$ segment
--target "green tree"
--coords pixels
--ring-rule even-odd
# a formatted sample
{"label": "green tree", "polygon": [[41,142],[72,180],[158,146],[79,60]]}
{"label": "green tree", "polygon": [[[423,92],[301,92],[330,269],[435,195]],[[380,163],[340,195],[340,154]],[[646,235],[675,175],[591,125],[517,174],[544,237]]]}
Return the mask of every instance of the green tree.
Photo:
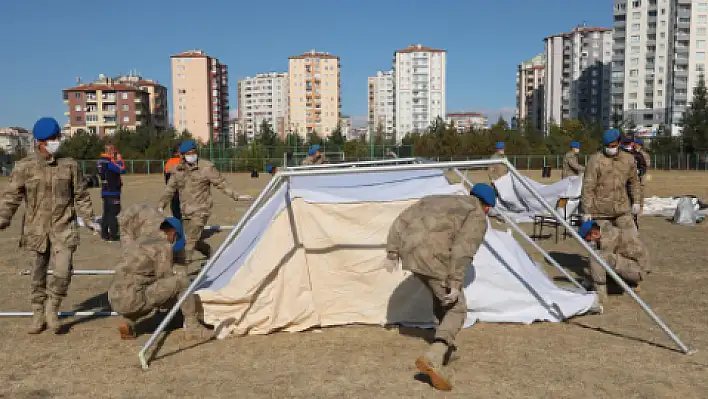
{"label": "green tree", "polygon": [[330,144],[339,148],[339,147],[343,146],[347,139],[343,136],[342,132],[341,127],[338,123],[338,125],[332,132],[328,140],[328,144]]}
{"label": "green tree", "polygon": [[247,137],[245,133],[240,133],[238,134],[237,135],[237,143],[236,143],[238,147],[243,147],[248,145]]}
{"label": "green tree", "polygon": [[321,137],[318,135],[317,131],[313,129],[310,133],[307,134],[307,137],[306,146],[316,145],[314,144],[322,145],[323,141]]}
{"label": "green tree", "polygon": [[684,150],[689,153],[698,150],[702,150],[708,148],[708,93],[703,74],[700,74],[698,85],[694,88],[692,101],[690,105],[684,112],[681,122],[683,136]]}
{"label": "green tree", "polygon": [[261,145],[269,148],[277,146],[279,141],[277,135],[272,128],[270,124],[267,120],[263,120],[259,128],[258,140]]}

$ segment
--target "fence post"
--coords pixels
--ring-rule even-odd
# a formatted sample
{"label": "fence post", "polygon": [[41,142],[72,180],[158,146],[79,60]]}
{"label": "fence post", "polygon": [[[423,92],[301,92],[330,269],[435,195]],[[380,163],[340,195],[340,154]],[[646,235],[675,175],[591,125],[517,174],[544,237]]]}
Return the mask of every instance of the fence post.
{"label": "fence post", "polygon": [[131,159],[130,162],[130,170],[131,174],[134,174],[134,160]]}
{"label": "fence post", "polygon": [[150,174],[150,160],[146,160],[145,163],[146,161],[146,171],[149,176]]}
{"label": "fence post", "polygon": [[86,171],[85,162],[87,161],[83,160],[81,162],[82,174],[85,175],[86,175]]}

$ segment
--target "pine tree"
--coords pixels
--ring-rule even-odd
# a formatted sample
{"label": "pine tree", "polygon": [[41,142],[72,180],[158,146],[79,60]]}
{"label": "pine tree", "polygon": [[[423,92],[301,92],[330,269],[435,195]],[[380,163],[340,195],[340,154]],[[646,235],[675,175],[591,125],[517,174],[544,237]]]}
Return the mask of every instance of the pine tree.
{"label": "pine tree", "polygon": [[691,104],[684,112],[681,123],[685,148],[687,152],[692,152],[696,150],[705,149],[708,142],[708,92],[703,74],[701,74],[698,83],[693,92],[693,98]]}

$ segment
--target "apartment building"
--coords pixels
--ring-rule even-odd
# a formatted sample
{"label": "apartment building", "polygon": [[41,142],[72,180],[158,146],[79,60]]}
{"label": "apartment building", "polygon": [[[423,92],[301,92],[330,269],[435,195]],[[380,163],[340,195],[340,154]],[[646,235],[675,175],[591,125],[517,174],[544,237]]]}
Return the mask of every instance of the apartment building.
{"label": "apartment building", "polygon": [[448,113],[445,119],[446,123],[451,124],[456,128],[459,133],[463,133],[468,131],[471,129],[486,129],[488,126],[488,119],[486,115],[475,112],[457,112],[455,113]]}
{"label": "apartment building", "polygon": [[33,153],[36,142],[30,132],[23,128],[17,127],[10,127],[8,128],[0,128],[0,147],[6,154],[13,154],[19,150],[28,153]]}
{"label": "apartment building", "polygon": [[289,86],[287,73],[264,73],[238,81],[238,116],[248,140],[252,140],[258,135],[261,124],[266,120],[272,128],[282,139],[289,133],[288,102],[288,94]]}
{"label": "apartment building", "polygon": [[114,81],[130,85],[134,85],[147,92],[149,97],[150,124],[158,128],[165,128],[169,127],[169,118],[167,94],[167,88],[156,81],[148,79],[144,79],[140,76],[132,74],[124,76],[120,75],[112,80]]}
{"label": "apartment building", "polygon": [[289,67],[288,71],[290,100],[289,105],[289,131],[294,132],[303,137],[310,133],[315,132],[321,136],[328,136],[336,129],[339,122],[341,108],[340,85],[340,66],[339,57],[326,52],[319,52],[313,50],[299,55],[289,57]]}
{"label": "apartment building", "polygon": [[340,119],[340,127],[341,133],[343,137],[348,139],[348,137],[350,137],[353,125],[352,119],[350,116],[342,115]]}
{"label": "apartment building", "polygon": [[546,61],[545,54],[539,54],[533,58],[519,64],[516,77],[516,121],[529,124],[537,129],[541,129],[544,124],[544,99],[545,69]]}
{"label": "apartment building", "polygon": [[215,141],[229,143],[229,113],[228,70],[227,65],[223,64],[216,58],[208,56],[201,50],[192,50],[171,56],[172,81],[173,85],[173,124],[178,131],[187,130],[197,139],[205,143],[212,137]]}
{"label": "apartment building", "polygon": [[410,132],[421,132],[426,130],[437,117],[445,118],[446,112],[445,88],[446,84],[446,50],[430,48],[419,45],[411,45],[404,49],[395,51],[393,63],[395,99],[395,121],[396,141],[400,143],[403,137]]}
{"label": "apartment building", "polygon": [[92,134],[102,136],[114,134],[118,127],[132,129],[152,123],[151,114],[151,94],[136,84],[119,82],[101,75],[99,79],[95,82],[80,85],[63,90],[63,98],[69,109],[64,114],[70,119],[62,131],[71,136],[79,130],[84,130]]}
{"label": "apartment building", "polygon": [[642,136],[654,136],[661,124],[669,127],[672,135],[679,135],[681,131],[680,124],[683,113],[692,99],[692,92],[706,68],[706,41],[708,37],[708,1],[690,0],[614,0],[614,46],[612,74],[612,106],[617,124],[631,121],[636,124],[638,133]]}
{"label": "apartment building", "polygon": [[369,132],[373,133],[377,132],[379,128],[383,131],[385,138],[389,140],[395,139],[395,98],[393,70],[388,71],[378,71],[376,76],[368,77],[368,126]]}
{"label": "apartment building", "polygon": [[544,93],[544,124],[543,128],[546,132],[552,124],[559,124],[565,120],[580,120],[600,124],[604,127],[609,127],[611,119],[610,88],[612,45],[612,30],[600,27],[578,26],[570,32],[547,37],[545,41],[545,55],[546,59]]}

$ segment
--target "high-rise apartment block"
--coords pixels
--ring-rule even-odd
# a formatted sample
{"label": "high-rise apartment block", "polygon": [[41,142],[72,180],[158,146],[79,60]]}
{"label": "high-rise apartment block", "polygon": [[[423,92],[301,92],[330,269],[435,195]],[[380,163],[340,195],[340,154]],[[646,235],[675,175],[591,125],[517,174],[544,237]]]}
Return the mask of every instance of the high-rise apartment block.
{"label": "high-rise apartment block", "polygon": [[173,124],[180,131],[186,129],[197,139],[207,143],[211,137],[216,141],[228,143],[229,139],[229,111],[228,72],[227,65],[220,63],[218,59],[208,56],[202,50],[192,50],[171,56],[173,91]]}
{"label": "high-rise apartment block", "polygon": [[289,86],[287,73],[267,73],[257,75],[238,81],[238,118],[249,141],[253,140],[260,132],[261,125],[265,120],[271,127],[282,139],[289,133],[288,102],[288,94]]}
{"label": "high-rise apartment block", "polygon": [[612,105],[618,123],[631,121],[636,124],[639,135],[654,135],[661,124],[669,127],[673,135],[681,134],[680,124],[683,112],[692,99],[692,92],[706,68],[706,42],[708,38],[708,0],[614,0],[614,39],[612,77]]}
{"label": "high-rise apartment block", "polygon": [[64,103],[68,104],[69,110],[64,114],[70,118],[63,130],[70,135],[79,130],[83,130],[101,136],[114,134],[118,127],[134,129],[139,126],[151,124],[162,128],[167,127],[167,115],[166,88],[156,82],[135,76],[120,76],[116,78],[108,78],[101,75],[97,81],[63,90]]}
{"label": "high-rise apartment block", "polygon": [[545,74],[545,67],[546,61],[545,54],[539,54],[531,59],[522,63],[518,67],[516,81],[517,85],[516,94],[516,121],[528,124],[540,130],[544,124],[544,96]]}
{"label": "high-rise apartment block", "polygon": [[393,61],[394,71],[395,106],[395,123],[396,139],[399,143],[407,133],[425,131],[437,117],[445,118],[446,112],[446,100],[445,96],[446,78],[446,50],[430,48],[418,44],[395,52]]}
{"label": "high-rise apartment block", "polygon": [[328,136],[338,127],[341,108],[340,85],[340,68],[339,57],[328,53],[317,52],[313,50],[303,54],[289,57],[289,68],[288,72],[290,101],[288,116],[290,120],[288,130],[303,136],[310,133],[315,132],[321,136]]}
{"label": "high-rise apartment block", "polygon": [[612,44],[612,33],[610,29],[580,26],[569,32],[545,38],[545,53],[546,59],[544,93],[544,130],[548,131],[551,124],[559,124],[565,120],[580,120],[600,124],[604,127],[609,127],[611,118],[610,87]]}
{"label": "high-rise apartment block", "polygon": [[370,134],[377,133],[380,128],[386,139],[395,139],[394,135],[395,131],[395,97],[393,71],[380,71],[374,76],[368,77],[368,129]]}

